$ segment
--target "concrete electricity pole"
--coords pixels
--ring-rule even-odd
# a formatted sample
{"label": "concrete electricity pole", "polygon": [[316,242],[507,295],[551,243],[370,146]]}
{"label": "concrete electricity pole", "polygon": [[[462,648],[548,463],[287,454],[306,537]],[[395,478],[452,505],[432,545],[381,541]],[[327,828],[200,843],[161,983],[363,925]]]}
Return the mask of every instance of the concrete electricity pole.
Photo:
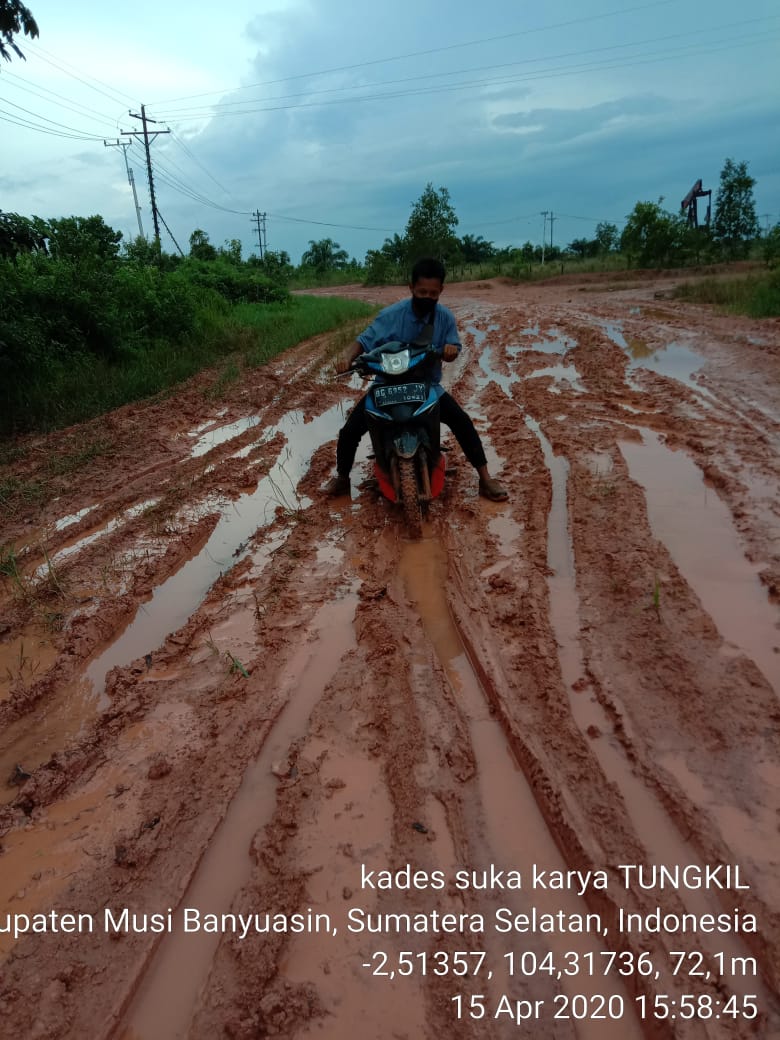
{"label": "concrete electricity pole", "polygon": [[142,120],[143,131],[122,131],[123,135],[138,137],[143,137],[146,157],[149,188],[156,244],[159,253],[160,247],[160,237],[158,213],[155,196],[153,175],[150,152],[150,144],[161,134],[171,133],[170,129],[154,131],[150,135],[147,124],[157,122],[145,116],[145,105],[141,105],[141,114],[129,112],[130,117]]}
{"label": "concrete electricity pole", "polygon": [[266,221],[267,213],[256,210],[253,214],[256,226],[256,232],[258,236],[258,247],[261,261],[267,252],[266,227]]}
{"label": "concrete electricity pole", "polygon": [[127,150],[129,146],[129,142],[120,142],[122,141],[111,142],[104,140],[104,146],[109,147],[122,147],[128,180],[132,190],[140,237],[145,237],[142,224],[141,215],[141,210],[139,205],[133,171],[129,164],[127,156]]}
{"label": "concrete electricity pole", "polygon": [[543,229],[542,248],[542,258],[541,262],[544,266],[545,258],[546,232],[547,216],[550,211],[541,211],[541,215],[543,215],[544,219]]}
{"label": "concrete electricity pole", "polygon": [[552,211],[550,211],[550,226],[551,230],[550,235],[551,235],[550,242],[551,254],[553,249],[553,229],[554,221],[559,218],[555,218]]}

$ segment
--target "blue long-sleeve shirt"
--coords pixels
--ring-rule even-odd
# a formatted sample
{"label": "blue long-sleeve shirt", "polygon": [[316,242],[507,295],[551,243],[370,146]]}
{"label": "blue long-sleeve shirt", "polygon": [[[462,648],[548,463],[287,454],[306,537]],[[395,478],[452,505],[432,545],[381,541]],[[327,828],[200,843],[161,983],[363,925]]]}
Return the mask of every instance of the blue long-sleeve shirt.
{"label": "blue long-sleeve shirt", "polygon": [[[370,326],[356,338],[364,353],[391,341],[413,342],[421,335],[426,324],[426,320],[417,317],[413,311],[411,296],[385,308],[378,314]],[[459,353],[462,348],[454,315],[449,309],[437,303],[435,312],[432,344],[440,349],[449,343],[457,346]],[[439,396],[443,391],[441,384],[442,365],[440,361],[432,370],[432,378]]]}

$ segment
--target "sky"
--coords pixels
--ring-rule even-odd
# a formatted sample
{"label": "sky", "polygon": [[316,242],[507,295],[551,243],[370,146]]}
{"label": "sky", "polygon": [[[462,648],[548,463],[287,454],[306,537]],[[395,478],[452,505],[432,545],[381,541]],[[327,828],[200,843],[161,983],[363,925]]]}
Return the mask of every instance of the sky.
{"label": "sky", "polygon": [[47,217],[99,214],[128,239],[138,234],[138,220],[121,148],[103,143],[125,141],[146,235],[154,233],[142,141],[122,131],[141,131],[140,105],[160,134],[150,143],[164,250],[188,252],[191,231],[202,228],[215,245],[241,239],[244,257],[259,250],[253,212],[266,213],[266,246],[300,260],[310,241],[329,237],[359,260],[406,226],[412,206],[428,184],[448,189],[461,234],[481,235],[498,246],[592,238],[600,220],[622,226],[637,201],[659,201],[674,211],[697,178],[716,193],[725,158],[748,162],[761,227],[780,222],[780,7],[775,0],[712,0],[706,5],[679,4],[676,0],[481,0],[397,0],[391,5],[338,0],[234,0],[221,6],[196,0],[141,0],[97,5],[91,0],[25,0],[41,30],[37,40],[16,39],[26,56],[0,67],[0,210]]}

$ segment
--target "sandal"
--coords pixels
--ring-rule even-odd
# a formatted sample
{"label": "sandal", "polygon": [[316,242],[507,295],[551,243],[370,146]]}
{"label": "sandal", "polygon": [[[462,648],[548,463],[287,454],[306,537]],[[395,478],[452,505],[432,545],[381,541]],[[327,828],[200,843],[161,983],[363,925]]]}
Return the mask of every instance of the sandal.
{"label": "sandal", "polygon": [[323,494],[328,497],[337,497],[350,494],[351,490],[350,476],[338,474],[329,480],[323,489]]}
{"label": "sandal", "polygon": [[506,501],[509,496],[507,491],[494,478],[489,478],[486,480],[479,479],[479,494],[492,501]]}

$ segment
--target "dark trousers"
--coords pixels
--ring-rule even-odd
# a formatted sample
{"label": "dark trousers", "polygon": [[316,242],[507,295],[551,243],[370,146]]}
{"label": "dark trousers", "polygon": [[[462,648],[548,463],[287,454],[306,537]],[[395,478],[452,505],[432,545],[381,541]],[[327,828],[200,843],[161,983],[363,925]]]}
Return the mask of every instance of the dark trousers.
{"label": "dark trousers", "polygon": [[[439,399],[441,421],[452,431],[469,462],[477,469],[486,464],[486,458],[481,441],[472,421],[468,415],[446,391]],[[340,475],[348,476],[354,462],[360,439],[366,434],[368,429],[365,408],[366,396],[355,404],[338,436],[337,449],[337,470]]]}

